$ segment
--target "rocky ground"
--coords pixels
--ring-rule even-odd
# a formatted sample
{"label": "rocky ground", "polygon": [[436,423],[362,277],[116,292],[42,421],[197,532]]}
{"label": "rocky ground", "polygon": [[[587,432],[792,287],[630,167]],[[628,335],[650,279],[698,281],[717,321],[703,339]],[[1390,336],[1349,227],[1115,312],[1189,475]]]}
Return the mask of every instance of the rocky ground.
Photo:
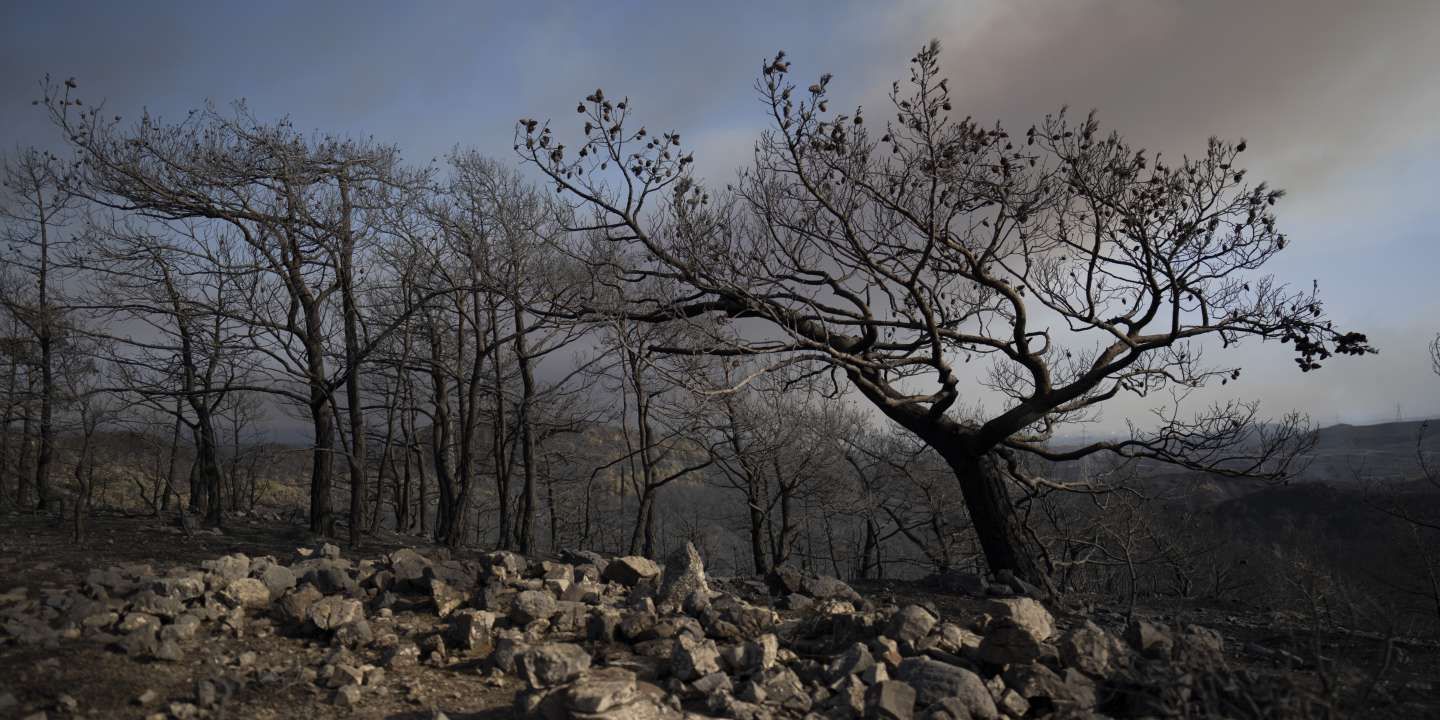
{"label": "rocky ground", "polygon": [[[574,552],[547,559],[405,547],[397,537],[352,554],[273,521],[237,521],[223,533],[182,533],[147,519],[100,520],[83,547],[67,544],[64,529],[12,515],[0,523],[0,717],[271,718],[805,718],[1256,717],[1440,717],[1434,645],[1278,630],[1274,616],[1199,608],[1127,615],[1077,601],[1041,601],[1023,585],[957,575],[942,587],[870,583],[856,590],[837,580],[785,571],[763,578],[708,578],[694,548],[683,548],[662,561]],[[1369,646],[1383,649],[1373,663],[1363,653]]]}

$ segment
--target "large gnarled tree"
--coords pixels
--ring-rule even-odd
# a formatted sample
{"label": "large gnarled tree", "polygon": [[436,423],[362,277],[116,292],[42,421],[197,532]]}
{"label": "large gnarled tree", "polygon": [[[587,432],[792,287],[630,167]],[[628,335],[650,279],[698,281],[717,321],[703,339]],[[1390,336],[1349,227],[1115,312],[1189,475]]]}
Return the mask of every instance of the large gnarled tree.
{"label": "large gnarled tree", "polygon": [[[620,302],[594,302],[583,312],[665,322],[690,321],[701,340],[662,351],[769,357],[771,366],[803,364],[841,372],[858,393],[941,455],[956,475],[988,565],[1045,584],[1045,565],[1015,512],[1010,485],[1037,482],[1018,470],[1025,452],[1060,461],[1103,452],[1230,474],[1278,474],[1308,435],[1301,419],[1262,423],[1254,405],[1235,401],[1183,416],[1169,407],[1154,428],[1061,451],[1048,442],[1061,422],[1094,416],[1099,405],[1122,394],[1175,394],[1235,378],[1240,370],[1201,363],[1200,344],[1230,345],[1247,337],[1292,343],[1303,371],[1332,355],[1368,352],[1365,336],[1334,330],[1314,292],[1297,292],[1257,271],[1286,244],[1271,211],[1281,192],[1247,180],[1235,163],[1246,144],[1210,140],[1201,155],[1172,160],[1131,147],[1117,134],[1102,134],[1092,117],[1075,123],[1062,112],[1019,134],[954,116],[948,82],[939,75],[939,46],[933,43],[914,56],[906,91],[896,82],[889,119],[834,111],[829,105],[829,74],[800,89],[783,53],[765,63],[756,86],[772,125],[757,141],[753,166],[723,192],[708,193],[692,174],[694,163],[677,133],[655,133],[632,122],[630,103],[597,90],[577,106],[584,130],[578,142],[565,145],[547,123],[526,119],[516,129],[516,150],[575,204],[585,233],[602,234],[617,247],[618,261],[596,269],[605,284],[632,288]],[[999,393],[1005,404],[988,412],[960,412],[965,363],[988,359],[988,370],[969,382]],[[647,292],[658,276],[683,290],[660,295]]]}

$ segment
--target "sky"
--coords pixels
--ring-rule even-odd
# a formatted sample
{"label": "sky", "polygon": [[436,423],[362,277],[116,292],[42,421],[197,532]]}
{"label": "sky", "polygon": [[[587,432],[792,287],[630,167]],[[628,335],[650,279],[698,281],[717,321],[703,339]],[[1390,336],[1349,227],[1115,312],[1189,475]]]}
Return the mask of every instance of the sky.
{"label": "sky", "polygon": [[[648,125],[682,131],[696,150],[697,167],[706,177],[727,179],[743,162],[766,120],[752,88],[763,62],[784,48],[798,80],[831,71],[833,105],[881,107],[891,82],[906,77],[906,61],[930,38],[939,38],[958,112],[1022,129],[1063,106],[1088,111],[1138,145],[1175,156],[1203,151],[1207,137],[1247,138],[1250,175],[1289,191],[1277,214],[1293,244],[1266,268],[1296,286],[1317,282],[1338,325],[1368,333],[1380,355],[1332,360],[1319,372],[1300,374],[1285,347],[1249,345],[1222,357],[1247,369],[1241,380],[1213,396],[1259,398],[1271,414],[1299,409],[1323,424],[1440,416],[1440,379],[1431,374],[1425,346],[1440,330],[1440,184],[1433,179],[1440,162],[1440,2],[1320,0],[1231,1],[1103,0],[900,2],[551,3],[433,2],[15,2],[0,5],[0,147],[54,146],[56,137],[32,102],[44,75],[76,78],[86,102],[104,100],[109,112],[135,118],[143,110],[178,120],[189,108],[244,99],[259,118],[291,117],[296,127],[394,142],[412,162],[424,163],[461,145],[510,160],[513,123],[523,116],[571,121],[576,100],[601,86],[610,97],[625,96]],[[1144,408],[1128,400],[1106,411],[1105,425],[1113,427]]]}

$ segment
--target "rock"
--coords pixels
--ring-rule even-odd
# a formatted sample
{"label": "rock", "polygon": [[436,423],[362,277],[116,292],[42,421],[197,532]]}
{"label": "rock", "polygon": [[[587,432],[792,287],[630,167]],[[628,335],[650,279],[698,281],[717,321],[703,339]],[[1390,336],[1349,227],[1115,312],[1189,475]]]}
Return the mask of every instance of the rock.
{"label": "rock", "polygon": [[653,561],[640,556],[623,556],[615,559],[607,564],[602,574],[602,579],[633,588],[644,580],[654,578],[660,575],[661,571],[658,565]]}
{"label": "rock", "polygon": [[778,664],[771,669],[756,676],[765,697],[765,702],[778,705],[797,714],[802,714],[808,711],[813,703],[812,698],[805,685],[793,670]]}
{"label": "rock", "polygon": [[159,645],[158,635],[151,627],[127,634],[118,644],[125,654],[134,658],[149,658],[154,657]]}
{"label": "rock", "polygon": [[420,658],[420,649],[414,642],[403,641],[386,649],[381,658],[381,665],[386,668],[397,669],[414,667],[418,665]]}
{"label": "rock", "polygon": [[869,650],[864,644],[856,642],[849,647],[845,652],[834,659],[827,668],[828,677],[834,680],[839,680],[849,675],[857,675],[865,672],[876,666],[876,662]]}
{"label": "rock", "polygon": [[1119,640],[1091,621],[1087,619],[1083,624],[1063,634],[1057,644],[1060,660],[1064,666],[1076,669],[1095,678],[1100,678],[1108,676],[1122,657],[1125,649]]}
{"label": "rock", "polygon": [[1127,625],[1124,632],[1124,638],[1131,648],[1145,657],[1153,659],[1169,659],[1174,645],[1174,639],[1168,627],[1162,624],[1134,618]]}
{"label": "rock", "polygon": [[227,585],[223,593],[227,601],[239,607],[250,609],[264,608],[270,604],[271,598],[270,590],[263,582],[254,578],[244,577],[232,581]]}
{"label": "rock", "polygon": [[334,559],[316,559],[297,563],[295,567],[301,569],[300,582],[309,583],[325,594],[337,594],[356,595],[359,591],[359,587],[349,570],[348,563]]}
{"label": "rock", "polygon": [[1008,598],[989,601],[986,606],[986,612],[998,620],[1007,620],[1026,631],[1038,642],[1043,642],[1053,635],[1055,630],[1053,617],[1041,603],[1031,598]]}
{"label": "rock", "polygon": [[313,585],[306,584],[287,592],[275,606],[275,612],[284,621],[296,625],[303,624],[308,617],[308,610],[315,603],[324,597]]}
{"label": "rock", "polygon": [[346,648],[356,648],[370,643],[374,637],[372,628],[369,622],[363,618],[355,621],[344,623],[335,629],[333,639],[334,643]]}
{"label": "rock", "polygon": [[[667,557],[659,590],[655,601],[672,607],[683,608],[691,593],[697,593],[707,599],[710,593],[703,564],[697,550],[691,542],[686,542],[683,547],[678,548]],[[692,609],[696,601],[691,599]]]}
{"label": "rock", "polygon": [[245,577],[249,574],[251,563],[250,557],[239,553],[224,556],[218,559],[203,561],[200,566],[205,570],[223,579],[222,585]]}
{"label": "rock", "polygon": [[558,608],[556,599],[548,592],[541,590],[528,590],[519,593],[515,598],[509,613],[511,620],[518,625],[523,626],[536,620],[547,620],[557,612]]}
{"label": "rock", "polygon": [[767,633],[753,640],[726,647],[729,654],[722,652],[732,672],[738,675],[747,676],[769,670],[777,661],[779,649],[779,641],[777,636],[771,633]]}
{"label": "rock", "polygon": [[1013,717],[1024,717],[1030,710],[1030,703],[1020,694],[1014,690],[1006,688],[1001,694],[996,704],[1000,710]]}
{"label": "rock", "polygon": [[360,703],[362,696],[362,692],[360,687],[356,685],[346,685],[336,690],[333,702],[337,706],[353,708]]}
{"label": "rock", "polygon": [[557,686],[575,679],[584,673],[590,667],[591,657],[581,646],[565,643],[553,643],[529,648],[516,657],[518,673],[524,678],[531,688],[544,688]]}
{"label": "rock", "polygon": [[1202,669],[1215,669],[1224,665],[1224,639],[1218,632],[1201,626],[1189,625],[1184,628],[1174,638],[1170,654],[1172,663],[1185,668]]}
{"label": "rock", "polygon": [[924,608],[917,605],[909,605],[897,611],[892,617],[884,634],[894,639],[904,648],[914,648],[921,639],[927,636],[937,622],[936,617]]}
{"label": "rock", "polygon": [[983,640],[981,636],[952,623],[941,623],[932,632],[929,638],[932,642],[932,647],[951,654],[964,656],[977,650]]}
{"label": "rock", "polygon": [[634,701],[637,696],[636,676],[633,672],[617,667],[599,668],[565,690],[565,705],[571,710],[582,713],[604,713]]}
{"label": "rock", "polygon": [[164,596],[160,595],[150,590],[143,590],[130,599],[130,607],[132,611],[142,612],[166,619],[172,619],[186,610],[184,604],[178,597]]}
{"label": "rock", "polygon": [[725,672],[716,671],[700,677],[691,682],[691,687],[695,692],[708,696],[720,694],[730,694],[733,690],[733,685],[729,676]]}
{"label": "rock", "polygon": [[191,613],[185,613],[176,617],[171,625],[165,625],[160,628],[160,637],[162,641],[168,640],[177,641],[188,641],[194,637],[202,625],[201,618]]}
{"label": "rock", "polygon": [[332,631],[347,623],[353,622],[364,618],[363,607],[359,601],[337,596],[326,596],[315,602],[308,607],[305,614],[310,623],[321,631]]}
{"label": "rock", "polygon": [[388,557],[390,569],[398,589],[410,591],[422,590],[425,586],[426,572],[431,566],[430,560],[411,548],[403,548],[392,553]]}
{"label": "rock", "polygon": [[710,636],[721,639],[743,641],[758,637],[774,628],[778,619],[774,611],[768,608],[751,605],[733,596],[725,595],[716,600],[702,613],[700,618],[706,632]]}
{"label": "rock", "polygon": [[1004,676],[1005,684],[1033,704],[1038,700],[1044,700],[1054,707],[1089,710],[1096,705],[1096,688],[1092,681],[1076,669],[1066,669],[1063,676],[1040,664],[1015,666],[1005,672]]}
{"label": "rock", "polygon": [[429,581],[431,597],[436,609],[437,615],[443,619],[465,602],[465,597],[463,593],[452,587],[449,583],[437,578],[433,578]]}
{"label": "rock", "polygon": [[885,681],[870,687],[865,695],[866,717],[876,720],[912,720],[917,693],[909,684],[899,681]]}
{"label": "rock", "polygon": [[295,574],[287,567],[273,563],[265,566],[260,572],[257,577],[267,588],[272,598],[278,598],[294,587],[297,581]]}
{"label": "rock", "polygon": [[180,646],[176,640],[166,637],[162,634],[156,646],[154,653],[154,657],[158,660],[169,662],[179,662],[185,658]]}
{"label": "rock", "polygon": [[[116,631],[123,633],[129,633],[144,629],[153,632],[158,632],[161,625],[159,618],[149,614],[138,612],[127,613],[116,625]],[[91,620],[87,617],[86,624]]]}
{"label": "rock", "polygon": [[708,639],[700,639],[687,634],[678,636],[671,655],[671,673],[682,681],[692,681],[702,676],[720,671],[719,654],[714,642]]}
{"label": "rock", "polygon": [[494,614],[488,611],[465,609],[451,614],[446,637],[449,645],[464,653],[486,656],[493,647],[493,637],[492,632],[496,618]]}
{"label": "rock", "polygon": [[992,624],[985,635],[978,649],[978,657],[981,661],[998,665],[1032,663],[1046,652],[1043,643],[1036,639],[1032,632],[1008,620],[1001,620]]}
{"label": "rock", "polygon": [[775,568],[765,576],[765,581],[772,595],[788,595],[793,594],[808,595],[805,591],[805,577],[801,572],[790,567],[781,566]]}
{"label": "rock", "polygon": [[[868,687],[856,676],[848,676],[843,679],[835,682],[815,694],[818,704],[817,711],[824,716],[854,718],[866,716],[867,694]],[[822,698],[825,692],[831,693],[828,698]]]}
{"label": "rock", "polygon": [[896,672],[896,677],[910,685],[916,691],[916,702],[921,707],[926,707],[946,698],[957,698],[976,720],[991,720],[999,716],[990,693],[979,676],[967,669],[922,657],[911,657],[901,662]]}
{"label": "rock", "polygon": [[863,603],[863,598],[847,584],[831,576],[817,576],[812,578],[807,578],[804,585],[805,593],[818,600],[843,600],[859,605]]}

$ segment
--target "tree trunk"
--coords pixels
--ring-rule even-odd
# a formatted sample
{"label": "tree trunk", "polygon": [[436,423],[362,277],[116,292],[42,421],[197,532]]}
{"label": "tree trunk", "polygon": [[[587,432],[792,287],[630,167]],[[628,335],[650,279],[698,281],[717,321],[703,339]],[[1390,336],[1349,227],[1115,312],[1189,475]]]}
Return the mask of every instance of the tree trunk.
{"label": "tree trunk", "polygon": [[524,475],[523,498],[520,522],[519,553],[530,554],[534,544],[535,531],[534,526],[538,503],[535,477],[534,446],[531,415],[535,384],[526,343],[526,330],[523,309],[517,297],[514,303],[514,326],[516,335],[514,343],[516,358],[522,382],[522,394],[518,420],[521,445],[521,456]]}
{"label": "tree trunk", "polygon": [[333,452],[333,427],[328,411],[328,398],[322,388],[312,386],[309,407],[314,435],[310,500],[310,531],[329,538],[334,534],[334,517],[331,497]]}
{"label": "tree trunk", "polygon": [[498,549],[511,549],[510,474],[505,452],[506,415],[504,407],[504,372],[501,354],[498,348],[499,336],[497,304],[493,299],[488,304],[488,309],[492,341],[497,347],[492,358],[494,373],[493,395],[494,417],[492,424],[492,450],[496,484],[496,494],[498,517]]}
{"label": "tree trunk", "polygon": [[1025,528],[1017,513],[1006,484],[1006,476],[999,458],[992,454],[974,454],[960,447],[937,448],[955,474],[961,489],[974,529],[991,572],[1009,571],[1017,578],[1048,591],[1053,591],[1049,573],[1042,565],[1042,552]]}
{"label": "tree trunk", "polygon": [[30,467],[32,438],[32,417],[30,407],[26,404],[21,407],[22,417],[22,428],[21,441],[17,467],[19,471],[17,479],[18,484],[16,491],[17,507],[27,509],[31,507],[31,484],[33,480],[33,474]]}
{"label": "tree trunk", "polygon": [[[34,485],[37,498],[36,509],[42,511],[47,509],[50,501],[49,478],[53,454],[53,399],[54,395],[53,350],[48,317],[42,320],[42,331],[40,335],[42,381],[41,388],[41,403],[39,425],[39,446],[35,468]],[[42,312],[48,312],[48,309],[42,308]]]}

